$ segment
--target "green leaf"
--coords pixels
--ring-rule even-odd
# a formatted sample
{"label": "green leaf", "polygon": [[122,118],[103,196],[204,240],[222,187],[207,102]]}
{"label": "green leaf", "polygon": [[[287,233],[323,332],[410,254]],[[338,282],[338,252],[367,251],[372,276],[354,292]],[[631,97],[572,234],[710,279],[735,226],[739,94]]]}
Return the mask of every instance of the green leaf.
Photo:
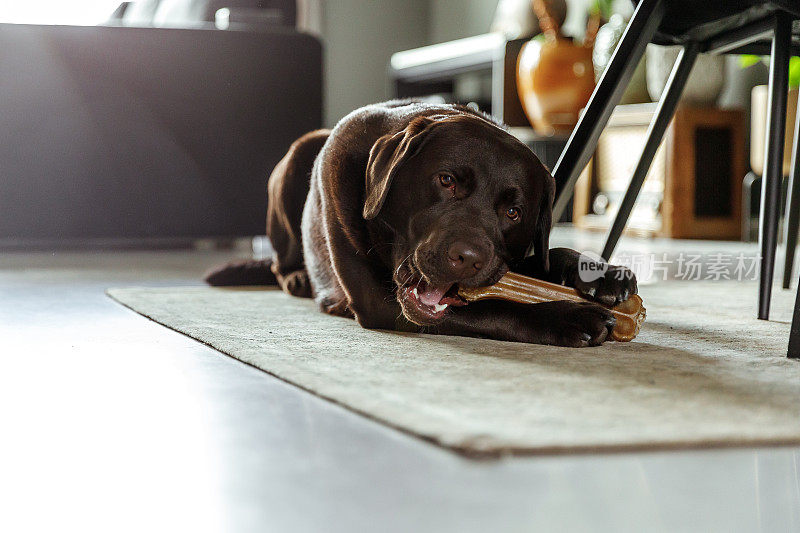
{"label": "green leaf", "polygon": [[[789,69],[789,77],[788,82],[790,88],[796,88],[800,87],[800,57],[794,56],[790,58]],[[763,58],[753,55],[740,55],[739,58],[740,65],[743,69],[749,67],[757,63],[763,59],[764,62],[768,64],[769,60],[765,57]]]}
{"label": "green leaf", "polygon": [[756,55],[740,55],[739,60],[741,68],[747,68],[754,65],[762,59]]}
{"label": "green leaf", "polygon": [[595,0],[591,6],[590,10],[589,10],[591,14],[599,14],[606,20],[610,19],[611,15],[613,14],[613,10],[612,6],[614,0]]}
{"label": "green leaf", "polygon": [[795,88],[800,87],[800,57],[794,56],[790,59],[789,74],[789,88]]}

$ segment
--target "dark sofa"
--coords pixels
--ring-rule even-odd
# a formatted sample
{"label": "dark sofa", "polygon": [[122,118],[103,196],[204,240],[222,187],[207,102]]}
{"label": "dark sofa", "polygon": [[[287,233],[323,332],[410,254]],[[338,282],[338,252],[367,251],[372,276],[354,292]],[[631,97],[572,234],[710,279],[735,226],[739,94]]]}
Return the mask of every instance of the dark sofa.
{"label": "dark sofa", "polygon": [[0,247],[109,242],[187,242],[195,238],[249,236],[263,233],[266,204],[265,189],[267,174],[297,136],[322,125],[322,48],[317,39],[286,26],[259,26],[229,30],[197,28],[38,26],[0,24],[0,177]]}

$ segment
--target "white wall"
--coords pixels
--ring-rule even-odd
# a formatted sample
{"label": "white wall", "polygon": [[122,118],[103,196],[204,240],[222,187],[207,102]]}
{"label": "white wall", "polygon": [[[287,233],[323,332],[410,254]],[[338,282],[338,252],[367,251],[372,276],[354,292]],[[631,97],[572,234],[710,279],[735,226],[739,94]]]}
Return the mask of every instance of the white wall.
{"label": "white wall", "polygon": [[390,98],[391,94],[388,72],[389,59],[392,53],[428,44],[428,16],[429,0],[329,0],[324,3],[322,31],[325,67],[325,124],[330,127],[350,111],[367,104]]}
{"label": "white wall", "polygon": [[438,43],[481,34],[488,32],[494,15],[498,0],[430,0],[430,13],[428,25],[428,35],[430,43]]}

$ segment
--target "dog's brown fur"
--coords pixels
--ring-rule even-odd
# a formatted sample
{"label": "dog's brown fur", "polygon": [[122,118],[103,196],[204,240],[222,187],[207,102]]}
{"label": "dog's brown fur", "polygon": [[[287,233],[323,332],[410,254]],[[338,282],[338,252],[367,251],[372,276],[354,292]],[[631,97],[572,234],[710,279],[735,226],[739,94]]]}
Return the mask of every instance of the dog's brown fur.
{"label": "dog's brown fur", "polygon": [[[440,301],[451,303],[443,313],[420,302],[417,287],[427,287],[425,296],[436,298],[449,287],[484,285],[494,283],[509,269],[575,287],[584,294],[606,304],[622,301],[636,291],[636,281],[628,270],[615,266],[595,282],[583,283],[577,275],[577,251],[548,248],[554,185],[552,177],[531,151],[488,117],[465,107],[394,101],[365,107],[345,117],[334,129],[309,132],[294,143],[270,176],[267,233],[275,250],[270,266],[278,284],[290,295],[314,298],[323,312],[355,318],[363,327],[423,331],[572,346],[598,345],[605,340],[614,322],[610,313],[598,304],[566,302],[524,305],[498,301],[487,301],[463,305],[447,295]],[[237,284],[256,277],[231,274],[243,269],[242,264],[227,266],[206,278],[213,284]],[[524,257],[531,242],[534,255]]]}

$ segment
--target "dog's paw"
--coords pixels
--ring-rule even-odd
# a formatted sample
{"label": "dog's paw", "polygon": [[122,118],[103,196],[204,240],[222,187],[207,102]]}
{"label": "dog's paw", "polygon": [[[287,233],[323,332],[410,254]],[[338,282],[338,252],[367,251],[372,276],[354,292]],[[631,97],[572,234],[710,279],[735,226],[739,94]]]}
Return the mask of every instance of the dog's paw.
{"label": "dog's paw", "polygon": [[282,278],[281,281],[282,287],[284,291],[294,296],[299,297],[308,298],[312,297],[312,289],[307,271],[303,270],[299,270],[290,273]]}
{"label": "dog's paw", "polygon": [[594,303],[586,302],[558,301],[553,303],[553,315],[551,344],[560,346],[575,347],[598,346],[608,339],[612,330],[616,323],[616,319],[608,309]]}
{"label": "dog's paw", "polygon": [[636,277],[632,271],[626,267],[622,266],[609,265],[603,276],[591,281],[584,281],[579,277],[575,281],[574,287],[582,296],[599,302],[608,306],[614,306],[628,299],[631,295],[636,294],[638,290]]}

